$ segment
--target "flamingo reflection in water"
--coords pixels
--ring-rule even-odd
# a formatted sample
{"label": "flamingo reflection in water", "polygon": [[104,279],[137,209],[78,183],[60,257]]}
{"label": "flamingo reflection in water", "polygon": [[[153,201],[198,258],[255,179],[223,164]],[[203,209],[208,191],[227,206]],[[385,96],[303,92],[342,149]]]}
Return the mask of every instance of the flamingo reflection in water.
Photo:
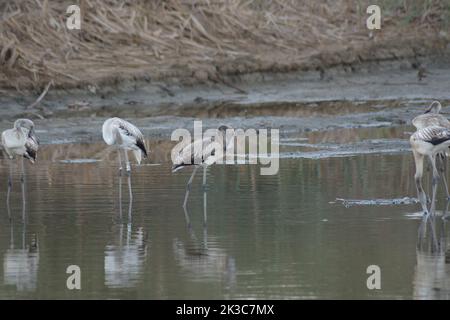
{"label": "flamingo reflection in water", "polygon": [[192,226],[189,213],[185,208],[186,225],[187,229],[187,239],[174,238],[172,247],[175,259],[178,265],[196,281],[208,281],[213,280],[223,282],[227,290],[232,290],[236,285],[236,263],[234,257],[229,255],[224,249],[215,247],[213,248],[209,247],[208,243],[211,242],[211,237],[208,236],[207,224],[203,224],[201,240],[198,238]]}
{"label": "flamingo reflection in water", "polygon": [[4,281],[5,285],[14,285],[18,291],[34,291],[37,286],[37,280],[39,265],[39,251],[37,235],[33,234],[29,244],[27,244],[26,233],[26,224],[22,223],[21,243],[20,247],[15,245],[14,224],[10,223],[10,245],[3,257],[3,263]]}
{"label": "flamingo reflection in water", "polygon": [[127,225],[121,224],[116,225],[118,231],[113,244],[107,245],[105,248],[104,266],[105,278],[105,284],[107,287],[120,288],[130,288],[138,285],[144,272],[146,258],[147,256],[147,243],[146,234],[141,226],[134,233],[130,222]]}
{"label": "flamingo reflection in water", "polygon": [[450,201],[447,201],[446,208],[443,216],[435,215],[424,215],[420,224],[418,234],[418,238],[416,250],[417,262],[414,275],[414,287],[413,298],[418,299],[450,299],[450,227],[448,223],[448,210]]}

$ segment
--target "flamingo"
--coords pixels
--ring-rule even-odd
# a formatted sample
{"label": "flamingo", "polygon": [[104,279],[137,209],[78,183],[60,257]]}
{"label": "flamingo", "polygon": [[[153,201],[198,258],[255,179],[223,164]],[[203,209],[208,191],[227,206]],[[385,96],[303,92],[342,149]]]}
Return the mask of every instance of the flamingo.
{"label": "flamingo", "polygon": [[[175,172],[189,166],[193,166],[194,168],[186,187],[185,198],[183,204],[184,210],[186,207],[191,187],[195,174],[199,167],[203,167],[203,179],[204,201],[204,206],[206,206],[206,178],[207,168],[218,160],[219,160],[213,147],[213,143],[218,141],[211,140],[211,137],[204,137],[203,139],[199,139],[181,149],[179,153],[173,162],[172,172]],[[225,125],[223,125],[218,128],[218,136],[219,140],[224,141],[226,131],[232,128]],[[224,143],[223,146],[224,153],[233,142],[230,138],[228,145]],[[203,220],[206,224],[206,215]]]}
{"label": "flamingo", "polygon": [[421,183],[423,172],[423,163],[424,157],[428,157],[431,163],[433,169],[432,190],[432,195],[431,212],[434,212],[435,200],[437,185],[439,178],[439,174],[436,165],[436,156],[440,153],[445,152],[450,145],[450,129],[437,126],[431,126],[418,130],[410,136],[410,141],[416,166],[415,181],[419,200],[422,206],[423,211],[428,214],[428,210],[426,205],[427,199]]}
{"label": "flamingo", "polygon": [[130,199],[128,216],[131,218],[131,207],[133,198],[131,184],[131,167],[128,156],[128,150],[132,151],[138,164],[140,164],[143,158],[147,158],[148,156],[147,150],[145,146],[144,137],[140,130],[136,126],[125,120],[115,117],[114,118],[110,118],[105,121],[102,127],[102,132],[103,138],[106,144],[116,146],[118,149],[119,173],[120,178],[119,183],[120,216],[122,213],[121,207],[122,193],[122,161],[121,152],[123,151],[125,159],[126,170],[128,178],[128,186]]}
{"label": "flamingo", "polygon": [[8,181],[7,206],[9,218],[11,219],[9,207],[9,201],[12,185],[13,165],[12,161],[17,156],[21,157],[21,180],[22,190],[23,212],[23,216],[25,211],[25,179],[24,158],[28,159],[31,163],[35,163],[39,146],[39,140],[35,133],[35,126],[32,120],[26,119],[17,119],[12,129],[8,129],[2,132],[1,139],[4,150],[10,160],[10,164],[9,165],[10,169]]}
{"label": "flamingo", "polygon": [[[436,126],[445,128],[450,129],[450,121],[440,113],[442,106],[439,101],[433,101],[423,114],[416,117],[412,120],[412,123],[418,130],[421,129],[432,126]],[[448,190],[448,185],[446,177],[446,151],[438,154],[437,161],[437,165],[442,177],[442,181],[444,185],[446,193],[447,199],[450,199],[450,194]]]}

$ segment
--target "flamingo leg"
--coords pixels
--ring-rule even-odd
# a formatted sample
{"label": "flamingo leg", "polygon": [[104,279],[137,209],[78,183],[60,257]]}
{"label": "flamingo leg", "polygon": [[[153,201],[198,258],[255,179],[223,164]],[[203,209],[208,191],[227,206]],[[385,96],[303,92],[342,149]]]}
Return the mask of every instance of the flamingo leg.
{"label": "flamingo leg", "polygon": [[131,242],[132,229],[132,225],[129,221],[129,223],[127,223],[127,227],[126,242],[126,246],[129,247]]}
{"label": "flamingo leg", "polygon": [[11,218],[10,203],[10,195],[12,187],[12,183],[13,167],[13,163],[11,159],[9,162],[9,170],[8,185],[6,201],[7,211],[9,220],[11,221],[12,217]]}
{"label": "flamingo leg", "polygon": [[129,198],[129,203],[128,218],[130,222],[131,220],[132,205],[133,199],[132,189],[131,180],[131,175],[128,175],[128,180]]}
{"label": "flamingo leg", "polygon": [[422,207],[423,212],[428,215],[427,202],[427,197],[424,191],[422,184],[423,168],[423,164],[424,156],[415,151],[413,151],[416,169],[415,178],[415,182],[419,201]]}
{"label": "flamingo leg", "polygon": [[124,149],[125,160],[126,166],[126,171],[128,176],[132,175],[131,174],[131,166],[130,164],[127,150]]}
{"label": "flamingo leg", "polygon": [[8,187],[11,188],[12,186],[13,170],[13,162],[10,158],[9,165],[9,172],[8,183]]}
{"label": "flamingo leg", "polygon": [[21,168],[22,170],[21,175],[21,179],[22,197],[22,220],[25,221],[26,202],[25,187],[25,170],[24,163],[24,159],[22,156],[21,163]]}
{"label": "flamingo leg", "polygon": [[192,174],[186,186],[186,192],[184,201],[183,206],[183,208],[186,208],[187,201],[189,196],[190,190],[192,183],[193,180],[196,172],[198,168],[198,166],[195,166],[193,170]]}
{"label": "flamingo leg", "polygon": [[449,195],[448,185],[446,177],[447,168],[446,161],[446,155],[445,153],[441,153],[437,155],[437,163],[440,174],[445,190],[447,198],[448,199],[450,199],[450,193]]}
{"label": "flamingo leg", "polygon": [[430,210],[433,215],[435,212],[435,204],[436,198],[437,186],[439,182],[439,178],[440,178],[438,170],[436,164],[436,155],[434,154],[430,156],[430,160],[432,165],[433,170],[432,187],[432,201]]}
{"label": "flamingo leg", "polygon": [[122,218],[122,182],[121,169],[119,172],[120,176],[119,177],[119,216],[121,220]]}
{"label": "flamingo leg", "polygon": [[189,231],[191,228],[191,223],[189,214],[186,207],[184,205],[183,208],[185,216],[186,225]]}
{"label": "flamingo leg", "polygon": [[119,227],[119,247],[122,248],[123,246],[123,227],[124,229],[122,222]]}
{"label": "flamingo leg", "polygon": [[118,153],[118,155],[119,169],[118,168],[119,172],[119,176],[121,177],[122,176],[122,172],[123,168],[122,165],[122,161],[121,152],[119,148]]}
{"label": "flamingo leg", "polygon": [[14,249],[15,248],[14,241],[14,226],[11,222],[10,227],[10,249]]}
{"label": "flamingo leg", "polygon": [[439,242],[437,238],[436,227],[436,221],[434,216],[430,217],[430,228],[431,232],[432,250],[435,252],[439,251]]}
{"label": "flamingo leg", "polygon": [[23,224],[22,233],[22,245],[21,249],[25,249],[25,245],[26,241],[25,242],[26,236],[26,224],[24,220]]}
{"label": "flamingo leg", "polygon": [[122,150],[118,149],[118,157],[119,167],[118,171],[119,179],[119,217],[121,221],[122,219],[122,172],[123,168],[122,167],[122,162],[121,151]]}
{"label": "flamingo leg", "polygon": [[448,208],[449,210],[450,198],[448,201],[447,199],[446,207],[444,213],[444,215],[442,217],[443,220],[445,221],[450,215],[449,211]]}
{"label": "flamingo leg", "polygon": [[419,227],[418,234],[418,238],[419,242],[418,244],[420,247],[423,242],[426,235],[426,231],[428,218],[428,215],[424,215],[422,219],[421,223]]}
{"label": "flamingo leg", "polygon": [[207,194],[204,190],[203,197],[203,205],[204,221],[204,226],[208,225],[207,224]]}
{"label": "flamingo leg", "polygon": [[203,181],[202,186],[205,192],[206,188],[206,182],[207,176],[206,178],[207,171],[207,167],[205,164],[203,167]]}
{"label": "flamingo leg", "polygon": [[207,201],[206,184],[206,175],[207,167],[206,164],[203,168],[203,200],[204,222],[205,227],[207,223]]}
{"label": "flamingo leg", "polygon": [[208,226],[204,225],[203,230],[203,245],[205,250],[208,250],[208,232],[207,227]]}

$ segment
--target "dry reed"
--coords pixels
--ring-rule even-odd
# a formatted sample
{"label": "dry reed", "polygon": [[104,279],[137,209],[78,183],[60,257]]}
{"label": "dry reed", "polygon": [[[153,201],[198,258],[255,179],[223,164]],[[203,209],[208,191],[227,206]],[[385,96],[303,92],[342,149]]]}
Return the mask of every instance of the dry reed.
{"label": "dry reed", "polygon": [[[114,83],[126,79],[145,79],[158,80],[171,78],[191,82],[220,80],[222,76],[260,71],[286,71],[323,67],[367,59],[411,54],[405,43],[412,44],[421,39],[431,47],[435,38],[441,34],[448,24],[443,13],[449,10],[448,0],[437,1],[417,0],[424,3],[423,9],[413,13],[405,1],[385,0],[390,6],[390,12],[383,13],[383,27],[381,31],[369,32],[365,27],[367,0],[320,0],[316,1],[298,0],[130,0],[123,1],[107,0],[85,0],[71,1],[80,4],[82,15],[81,31],[71,31],[66,28],[66,9],[70,2],[59,0],[19,0],[1,2],[0,7],[0,88],[44,88],[49,81],[54,81],[55,87],[70,87],[88,84]],[[396,47],[401,53],[389,50]]]}

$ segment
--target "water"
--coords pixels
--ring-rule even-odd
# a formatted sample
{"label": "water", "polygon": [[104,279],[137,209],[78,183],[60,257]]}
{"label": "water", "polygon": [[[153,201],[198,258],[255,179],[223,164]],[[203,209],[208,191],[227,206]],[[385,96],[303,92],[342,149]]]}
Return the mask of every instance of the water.
{"label": "water", "polygon": [[[209,167],[207,181],[207,227],[203,226],[204,202],[200,169],[194,182],[188,205],[189,229],[182,205],[186,183],[192,171],[188,168],[171,175],[167,152],[157,152],[151,155],[151,165],[135,167],[132,176],[133,201],[130,220],[127,179],[123,177],[122,204],[120,211],[117,164],[113,153],[109,154],[101,144],[43,146],[38,165],[27,164],[25,224],[22,220],[22,205],[19,176],[15,174],[11,202],[11,224],[6,210],[7,160],[0,160],[0,298],[63,299],[162,299],[221,299],[242,298],[259,299],[338,298],[349,299],[450,298],[449,229],[438,216],[434,223],[438,241],[433,241],[430,229],[421,242],[418,233],[422,218],[418,204],[387,206],[344,206],[335,198],[356,199],[389,199],[415,196],[413,159],[409,153],[389,154],[368,154],[318,159],[282,157],[278,176],[261,176],[259,165],[217,166]],[[68,291],[66,267],[77,264],[81,269],[81,290]],[[381,269],[381,290],[367,290],[368,265],[378,265]],[[438,210],[445,208],[441,195]],[[164,143],[152,146],[153,151]]]}

